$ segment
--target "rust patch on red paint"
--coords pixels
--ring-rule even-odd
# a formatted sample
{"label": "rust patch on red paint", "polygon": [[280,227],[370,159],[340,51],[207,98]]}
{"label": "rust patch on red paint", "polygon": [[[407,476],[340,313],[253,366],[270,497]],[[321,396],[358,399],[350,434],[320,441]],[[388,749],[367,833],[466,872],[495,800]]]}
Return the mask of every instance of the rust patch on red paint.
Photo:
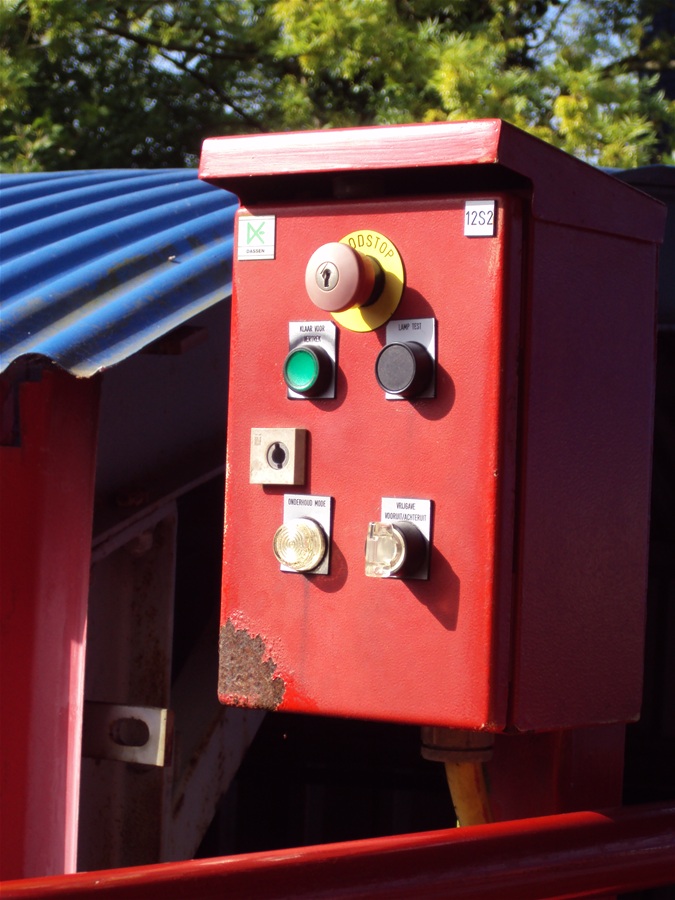
{"label": "rust patch on red paint", "polygon": [[277,709],[283,700],[286,687],[283,678],[275,674],[277,667],[275,662],[270,658],[261,635],[252,636],[244,629],[236,629],[229,620],[221,627],[219,646],[219,695],[229,703],[244,706],[272,710]]}

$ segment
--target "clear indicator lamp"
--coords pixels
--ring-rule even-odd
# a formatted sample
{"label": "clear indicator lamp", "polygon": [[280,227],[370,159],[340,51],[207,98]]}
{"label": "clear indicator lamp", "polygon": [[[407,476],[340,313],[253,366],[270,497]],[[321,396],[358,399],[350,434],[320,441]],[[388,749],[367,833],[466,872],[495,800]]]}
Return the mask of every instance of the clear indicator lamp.
{"label": "clear indicator lamp", "polygon": [[425,537],[413,523],[406,521],[389,522],[371,522],[368,527],[365,550],[365,574],[370,577],[380,578],[413,576],[425,562],[427,554],[427,543]]}
{"label": "clear indicator lamp", "polygon": [[315,520],[304,517],[298,517],[290,520],[279,527],[274,535],[273,544],[273,551],[276,558],[282,566],[297,572],[310,572],[316,569],[322,562],[326,553],[327,545],[325,532]]}

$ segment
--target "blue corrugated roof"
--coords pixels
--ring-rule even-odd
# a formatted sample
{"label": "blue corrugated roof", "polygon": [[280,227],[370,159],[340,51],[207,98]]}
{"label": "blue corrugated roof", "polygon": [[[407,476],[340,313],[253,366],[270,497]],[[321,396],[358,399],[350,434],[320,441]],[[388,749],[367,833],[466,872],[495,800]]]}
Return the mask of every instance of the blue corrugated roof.
{"label": "blue corrugated roof", "polygon": [[238,202],[234,195],[198,180],[196,170],[109,170],[0,176],[0,372],[21,355],[42,354],[78,376],[89,376],[124,359],[209,306],[230,296],[233,247],[233,221]]}

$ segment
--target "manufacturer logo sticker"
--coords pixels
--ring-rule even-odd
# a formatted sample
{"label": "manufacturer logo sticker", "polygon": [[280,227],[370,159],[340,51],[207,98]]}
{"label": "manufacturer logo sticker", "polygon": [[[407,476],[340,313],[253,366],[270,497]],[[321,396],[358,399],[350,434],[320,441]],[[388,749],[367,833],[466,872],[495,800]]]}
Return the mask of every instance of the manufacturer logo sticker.
{"label": "manufacturer logo sticker", "polygon": [[237,260],[264,259],[274,259],[276,242],[276,220],[274,215],[264,216],[241,215],[238,220],[237,255]]}

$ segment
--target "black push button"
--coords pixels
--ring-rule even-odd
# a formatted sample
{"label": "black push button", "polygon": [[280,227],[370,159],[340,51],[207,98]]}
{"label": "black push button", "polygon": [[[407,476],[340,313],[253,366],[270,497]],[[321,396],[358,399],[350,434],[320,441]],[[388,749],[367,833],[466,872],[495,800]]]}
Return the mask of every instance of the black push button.
{"label": "black push button", "polygon": [[394,342],[386,345],[380,352],[376,361],[375,372],[378,383],[385,392],[398,395],[405,398],[411,398],[419,395],[428,385],[433,373],[434,362],[425,347],[417,342]]}

